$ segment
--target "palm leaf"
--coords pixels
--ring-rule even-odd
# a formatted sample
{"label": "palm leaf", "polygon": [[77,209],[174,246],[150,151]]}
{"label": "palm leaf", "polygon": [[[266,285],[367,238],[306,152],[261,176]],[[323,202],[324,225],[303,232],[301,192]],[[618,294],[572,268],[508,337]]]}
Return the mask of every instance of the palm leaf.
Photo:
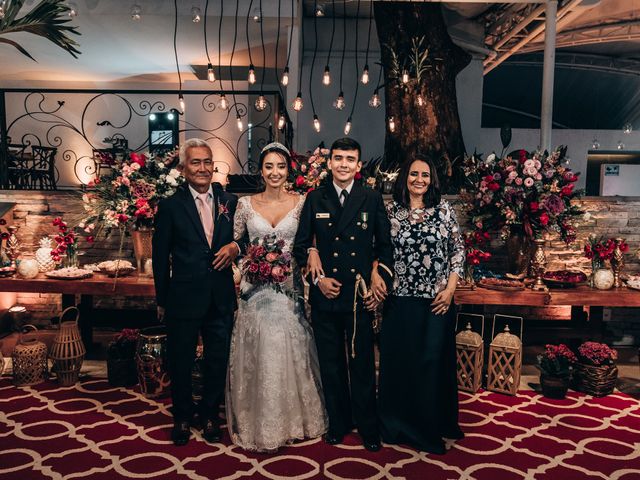
{"label": "palm leaf", "polygon": [[[44,37],[68,52],[76,59],[81,52],[75,47],[79,46],[77,42],[68,36],[68,34],[80,35],[75,26],[65,25],[71,21],[68,15],[69,7],[61,0],[43,0],[34,8],[21,18],[16,18],[25,0],[9,0],[6,7],[5,16],[0,22],[0,35],[11,33],[25,32]],[[30,58],[35,60],[27,51],[16,42],[3,40],[3,43],[11,44],[22,53]]]}
{"label": "palm leaf", "polygon": [[5,43],[13,46],[17,49],[24,55],[30,58],[35,61],[35,59],[20,45],[16,42],[11,40],[0,38],[0,43]]}

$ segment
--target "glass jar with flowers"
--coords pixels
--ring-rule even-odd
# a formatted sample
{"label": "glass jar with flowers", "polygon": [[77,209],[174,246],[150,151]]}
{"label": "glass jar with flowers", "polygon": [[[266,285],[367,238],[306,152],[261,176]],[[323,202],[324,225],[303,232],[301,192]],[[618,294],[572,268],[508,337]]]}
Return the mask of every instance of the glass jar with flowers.
{"label": "glass jar with flowers", "polygon": [[543,353],[537,356],[537,368],[541,371],[540,379],[543,395],[549,398],[560,399],[565,398],[570,382],[570,378],[573,367],[577,360],[576,356],[566,345],[562,344],[557,345],[547,344]]}
{"label": "glass jar with flowers", "polygon": [[121,386],[128,387],[134,385],[138,382],[137,371],[135,360],[135,356],[136,346],[139,334],[139,330],[135,329],[124,329],[114,337],[108,345],[107,356],[107,365],[108,381],[111,386]]}
{"label": "glass jar with flowers", "polygon": [[464,285],[472,287],[475,285],[475,279],[474,277],[475,269],[481,262],[486,261],[491,258],[491,254],[484,251],[479,247],[485,244],[489,236],[487,232],[464,232],[464,238],[466,253],[465,274],[464,279]]}
{"label": "glass jar with flowers", "polygon": [[605,396],[613,392],[618,374],[618,370],[615,364],[618,356],[616,350],[603,343],[589,341],[583,343],[578,349],[578,360],[575,365],[574,384],[574,388],[579,391],[598,397]]}
{"label": "glass jar with flowers", "polygon": [[57,246],[51,250],[51,256],[54,262],[61,265],[66,268],[76,268],[79,266],[78,249],[78,239],[74,229],[69,228],[67,222],[63,221],[61,217],[55,217],[52,223],[58,231],[53,238]]}
{"label": "glass jar with flowers", "polygon": [[494,154],[489,155],[485,161],[478,154],[465,159],[464,170],[467,184],[460,193],[473,228],[481,232],[499,231],[501,238],[505,240],[514,235],[521,237],[520,245],[525,241],[531,243],[536,239],[540,240],[544,234],[557,234],[568,244],[576,240],[576,221],[583,213],[575,201],[583,192],[574,188],[579,176],[567,166],[566,147],[560,147],[551,154],[538,152],[530,153],[524,150],[518,150],[500,159]]}

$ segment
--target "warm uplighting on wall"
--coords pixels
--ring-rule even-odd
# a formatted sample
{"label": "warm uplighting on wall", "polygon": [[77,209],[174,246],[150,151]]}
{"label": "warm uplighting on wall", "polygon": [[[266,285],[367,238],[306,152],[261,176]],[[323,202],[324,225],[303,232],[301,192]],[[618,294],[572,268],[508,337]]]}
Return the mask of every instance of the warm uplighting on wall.
{"label": "warm uplighting on wall", "polygon": [[314,115],[313,117],[313,121],[314,129],[319,133],[321,129],[321,125],[317,115]]}
{"label": "warm uplighting on wall", "polygon": [[331,79],[329,66],[327,64],[324,69],[323,77],[322,81],[323,85],[328,86],[331,84]]}
{"label": "warm uplighting on wall", "polygon": [[293,100],[292,108],[296,111],[298,112],[302,110],[303,106],[302,94],[301,91],[299,91],[294,101]]}
{"label": "warm uplighting on wall", "polygon": [[212,83],[216,80],[214,71],[213,67],[211,63],[208,63],[207,70],[207,77],[208,81]]}

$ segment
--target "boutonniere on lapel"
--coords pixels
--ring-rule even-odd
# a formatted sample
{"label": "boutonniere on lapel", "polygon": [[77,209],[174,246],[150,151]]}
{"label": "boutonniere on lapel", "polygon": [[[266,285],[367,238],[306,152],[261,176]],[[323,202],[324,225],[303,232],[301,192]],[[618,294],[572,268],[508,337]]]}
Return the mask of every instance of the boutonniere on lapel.
{"label": "boutonniere on lapel", "polygon": [[226,201],[223,205],[218,199],[218,205],[217,203],[218,209],[218,218],[219,220],[220,216],[224,216],[228,222],[230,219],[229,214],[228,201]]}
{"label": "boutonniere on lapel", "polygon": [[365,230],[368,228],[367,220],[368,222],[368,212],[362,212],[360,213],[361,221],[361,227],[364,231]]}

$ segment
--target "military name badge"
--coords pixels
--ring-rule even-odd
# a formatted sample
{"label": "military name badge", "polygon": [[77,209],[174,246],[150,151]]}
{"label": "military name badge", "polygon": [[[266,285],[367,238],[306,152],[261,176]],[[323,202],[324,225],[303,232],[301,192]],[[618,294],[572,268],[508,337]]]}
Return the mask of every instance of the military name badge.
{"label": "military name badge", "polygon": [[360,217],[362,221],[361,227],[364,231],[365,230],[368,228],[367,220],[368,222],[368,213],[366,212],[361,212]]}

